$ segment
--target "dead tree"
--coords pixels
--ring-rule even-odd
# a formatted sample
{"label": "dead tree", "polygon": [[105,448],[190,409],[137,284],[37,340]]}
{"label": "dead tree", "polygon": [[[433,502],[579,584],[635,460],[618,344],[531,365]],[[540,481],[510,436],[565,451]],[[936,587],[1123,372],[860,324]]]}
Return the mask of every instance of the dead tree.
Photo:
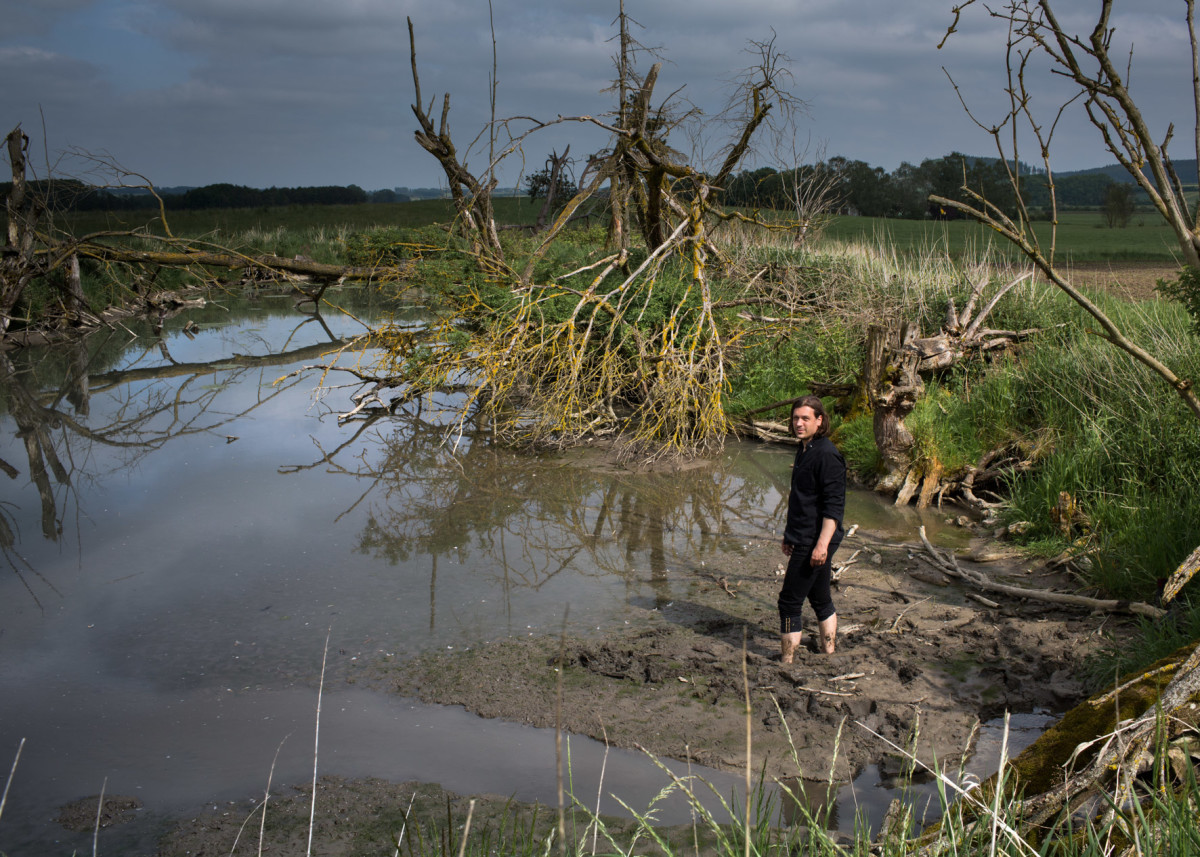
{"label": "dead tree", "polygon": [[414,90],[414,102],[411,107],[420,127],[414,135],[419,145],[438,160],[446,176],[456,211],[462,220],[480,258],[492,264],[503,265],[504,254],[501,247],[493,209],[492,194],[498,182],[494,172],[488,171],[488,180],[482,181],[470,172],[460,158],[449,131],[450,94],[444,94],[439,122],[436,127],[432,118],[434,100],[425,106],[422,96],[417,65],[414,29],[409,17],[410,56]]}
{"label": "dead tree", "polygon": [[540,232],[545,228],[548,215],[554,210],[561,174],[569,159],[570,146],[568,145],[560,157],[555,150],[548,157],[546,163],[546,172],[548,179],[545,198],[536,220],[535,227],[535,232]]}
{"label": "dead tree", "polygon": [[[1048,246],[1044,246],[1032,229],[1018,171],[1017,125],[1023,125],[1037,142],[1049,178],[1052,135],[1066,105],[1081,99],[1090,120],[1112,155],[1123,165],[1176,235],[1183,259],[1193,269],[1200,268],[1200,200],[1189,200],[1167,150],[1174,135],[1175,124],[1169,124],[1161,143],[1156,140],[1145,116],[1131,95],[1122,66],[1132,68],[1132,54],[1121,64],[1111,53],[1115,33],[1110,24],[1113,0],[1102,0],[1093,30],[1085,37],[1064,29],[1048,0],[1012,0],[1006,7],[986,12],[1003,23],[1007,33],[1006,92],[1010,98],[1008,112],[999,123],[979,121],[959,92],[965,111],[991,137],[1017,196],[1017,215],[1012,218],[968,187],[964,201],[933,197],[935,201],[965,213],[996,230],[1022,251],[1047,280],[1067,295],[1098,324],[1097,334],[1150,370],[1178,394],[1191,414],[1200,421],[1200,401],[1192,379],[1180,377],[1148,348],[1130,339],[1106,313],[1077,289],[1055,263],[1053,231]],[[1050,62],[1053,72],[1075,84],[1076,92],[1060,107],[1047,127],[1034,113],[1029,64],[1035,53]],[[1200,58],[1195,21],[1195,0],[1185,0],[1185,23],[1191,47],[1192,114],[1189,120],[1194,135],[1189,152],[1200,153]],[[1190,576],[1200,570],[1194,554],[1175,573]],[[954,8],[955,19],[946,33],[950,38],[964,10],[976,2],[969,0]]]}
{"label": "dead tree", "polygon": [[[718,204],[721,187],[750,149],[752,138],[774,113],[786,112],[793,101],[780,84],[786,77],[786,61],[771,42],[756,44],[759,62],[744,76],[738,128],[714,169],[700,169],[669,144],[669,134],[690,111],[675,112],[672,95],[657,103],[655,90],[663,64],[656,62],[642,78],[633,68],[623,12],[616,125],[587,117],[558,118],[555,122],[586,121],[610,131],[611,145],[589,158],[580,178],[580,191],[560,210],[518,272],[508,273],[512,296],[501,311],[483,295],[468,289],[444,318],[445,327],[419,348],[404,332],[389,342],[385,365],[374,375],[390,379],[407,396],[437,393],[449,379],[470,379],[468,392],[459,399],[458,423],[479,416],[499,438],[512,442],[566,446],[588,435],[621,436],[626,448],[644,454],[692,452],[721,443],[731,427],[723,407],[730,333],[722,316],[732,306],[773,301],[786,313],[792,309],[786,298],[753,293],[754,283],[746,284],[743,295],[717,300],[711,274],[723,256],[711,238],[715,226],[733,217]],[[475,253],[492,273],[505,270],[488,202],[491,187],[468,174],[448,133],[447,99],[436,131],[417,89],[418,141],[440,161],[453,186],[464,190],[457,202],[462,222],[472,230]],[[547,283],[534,282],[534,271],[582,204],[608,186],[615,235],[619,236],[612,255]],[[669,268],[687,271],[685,298],[673,300],[663,321],[642,322],[660,299],[661,280]],[[632,265],[630,226],[639,227],[645,253]],[[516,150],[526,135],[514,134],[496,159]],[[566,318],[545,311],[550,302],[567,302]],[[472,336],[468,347],[456,344],[465,332]],[[535,131],[550,124],[530,120]],[[414,84],[418,83],[413,47]]]}
{"label": "dead tree", "polygon": [[799,168],[782,173],[786,192],[795,217],[795,237],[797,246],[803,246],[818,237],[833,219],[833,213],[839,205],[838,190],[839,177],[836,172],[818,167],[814,168],[809,176],[801,176]]}
{"label": "dead tree", "polygon": [[46,272],[46,264],[37,254],[36,230],[44,211],[39,199],[30,193],[26,180],[26,152],[29,140],[18,125],[6,137],[7,154],[11,166],[12,184],[6,203],[7,226],[6,243],[0,252],[0,335],[6,334],[10,325],[12,312],[30,282]]}
{"label": "dead tree", "polygon": [[[990,134],[1018,199],[1017,216],[1012,217],[964,184],[965,201],[933,196],[931,200],[962,212],[991,227],[1020,249],[1043,276],[1080,306],[1100,327],[1099,335],[1147,367],[1175,390],[1195,417],[1200,420],[1200,402],[1192,379],[1182,378],[1139,343],[1130,340],[1107,314],[1078,290],[1055,264],[1053,239],[1044,247],[1030,226],[1031,219],[1021,189],[1018,152],[1004,138],[1023,122],[1037,141],[1049,177],[1051,138],[1063,105],[1048,128],[1034,116],[1027,72],[1030,56],[1036,51],[1051,62],[1055,72],[1073,82],[1078,89],[1071,101],[1081,98],[1089,117],[1112,155],[1124,166],[1174,232],[1186,265],[1200,269],[1200,201],[1190,202],[1166,149],[1175,132],[1171,124],[1158,144],[1110,51],[1114,33],[1109,24],[1113,0],[1102,0],[1095,28],[1087,38],[1072,34],[1061,26],[1048,0],[1014,0],[1001,11],[988,11],[1008,24],[1008,77],[1009,111],[1001,123],[985,123],[975,118],[964,99],[963,106],[979,126]],[[1186,21],[1193,52],[1193,67],[1199,60],[1194,16],[1195,0],[1186,0]],[[1200,155],[1200,114],[1193,115],[1194,152]],[[1192,74],[1195,111],[1200,111],[1200,75]],[[955,8],[955,21],[975,1],[969,0]]]}
{"label": "dead tree", "polygon": [[867,402],[872,411],[875,443],[880,455],[882,470],[875,487],[880,493],[894,494],[896,505],[906,505],[916,497],[918,507],[926,507],[949,488],[946,479],[970,478],[972,484],[977,475],[946,474],[939,461],[924,459],[915,454],[915,439],[904,423],[926,388],[924,378],[943,371],[968,358],[982,356],[1008,347],[1037,333],[1041,329],[1003,330],[984,327],[986,320],[1002,297],[1032,275],[1024,272],[997,289],[982,307],[977,307],[990,281],[985,275],[977,280],[961,312],[950,299],[945,320],[939,333],[922,338],[910,323],[876,324],[868,329],[863,367],[860,375],[859,398]]}
{"label": "dead tree", "polygon": [[[1023,252],[1042,275],[1079,305],[1099,326],[1099,335],[1152,371],[1179,395],[1190,412],[1200,420],[1200,404],[1192,380],[1179,377],[1144,346],[1129,339],[1101,309],[1085,297],[1055,265],[1053,239],[1044,247],[1032,230],[1018,175],[1017,125],[1022,124],[1038,143],[1048,177],[1051,141],[1062,106],[1047,127],[1033,114],[1029,74],[1031,56],[1038,55],[1050,62],[1053,72],[1076,85],[1072,101],[1081,100],[1089,118],[1109,150],[1127,170],[1175,234],[1184,262],[1191,268],[1200,267],[1200,201],[1189,201],[1167,151],[1175,126],[1170,124],[1159,143],[1128,89],[1125,70],[1131,68],[1132,57],[1116,60],[1111,52],[1115,32],[1110,25],[1113,0],[1101,0],[1094,28],[1087,36],[1074,34],[1061,24],[1048,0],[1011,0],[1006,6],[986,13],[1002,22],[1007,33],[1007,76],[1008,112],[1000,123],[979,121],[963,99],[963,107],[992,138],[1018,198],[1017,216],[1011,217],[967,187],[965,201],[933,197],[936,202],[963,212],[995,229]],[[1037,796],[1025,795],[1019,821],[1026,829],[1039,827],[1077,807],[1090,796],[1102,795],[1105,829],[1117,831],[1134,842],[1124,809],[1142,798],[1136,786],[1139,772],[1158,766],[1162,783],[1170,782],[1165,766],[1171,756],[1162,743],[1182,736],[1192,743],[1198,730],[1194,710],[1200,695],[1200,645],[1169,666],[1174,674],[1147,711],[1135,719],[1117,724],[1113,732],[1077,749],[1060,784]],[[1200,154],[1200,59],[1195,22],[1195,0],[1185,0],[1185,21],[1192,52],[1191,76],[1193,97],[1189,124],[1195,131],[1190,151]],[[1200,569],[1199,547],[1186,557],[1169,579],[1161,601],[1169,602]],[[955,18],[946,35],[953,34],[962,12],[976,1],[968,0],[953,9]]]}

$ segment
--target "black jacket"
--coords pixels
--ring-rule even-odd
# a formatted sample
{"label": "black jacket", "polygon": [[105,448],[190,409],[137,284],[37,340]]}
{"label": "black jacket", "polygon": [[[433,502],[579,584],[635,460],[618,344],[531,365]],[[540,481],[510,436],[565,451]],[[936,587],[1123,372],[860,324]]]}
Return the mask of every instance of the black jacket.
{"label": "black jacket", "polygon": [[806,448],[802,445],[798,451],[793,466],[784,541],[796,547],[806,548],[816,543],[824,517],[837,521],[837,529],[831,542],[831,550],[841,543],[845,502],[846,466],[842,454],[827,437],[817,437]]}

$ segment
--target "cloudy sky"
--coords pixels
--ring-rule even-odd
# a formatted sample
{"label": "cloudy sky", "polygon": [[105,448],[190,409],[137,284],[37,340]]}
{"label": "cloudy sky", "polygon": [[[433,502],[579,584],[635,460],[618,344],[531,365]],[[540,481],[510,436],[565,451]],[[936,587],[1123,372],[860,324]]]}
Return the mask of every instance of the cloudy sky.
{"label": "cloudy sky", "polygon": [[[164,186],[230,182],[258,187],[356,184],[366,188],[438,186],[439,166],[415,144],[406,17],[414,22],[424,99],[451,93],[450,124],[458,146],[464,150],[487,122],[492,46],[487,0],[0,0],[0,117],[5,133],[19,122],[32,139],[40,175],[50,160],[60,171],[79,173],[81,163],[60,160],[60,153],[79,150],[106,156]],[[753,59],[746,45],[770,39],[790,58],[794,94],[807,104],[794,136],[763,148],[759,163],[774,166],[794,151],[844,156],[887,168],[956,151],[994,155],[990,139],[964,113],[942,66],[949,70],[985,123],[1000,119],[1004,35],[977,4],[944,49],[936,49],[953,17],[953,0],[627,0],[627,13],[642,26],[633,34],[665,59],[657,94],[675,92],[711,116],[721,112],[732,81]],[[493,0],[500,116],[602,115],[608,109],[617,0]],[[1189,157],[1190,54],[1179,0],[1117,0],[1115,54],[1134,48],[1133,84],[1159,136],[1177,122],[1176,158]],[[1060,124],[1052,164],[1059,171],[1113,162],[1073,110]],[[551,147],[581,155],[603,146],[603,138],[574,125],[534,137],[525,147],[527,168],[538,168]],[[1056,13],[1085,33],[1091,31],[1097,0],[1056,0]],[[696,145],[711,154],[724,139],[717,124]],[[1056,94],[1047,83],[1038,104],[1050,122]],[[506,184],[514,181],[520,165],[513,159],[501,175]],[[487,153],[475,153],[469,162],[481,167]]]}

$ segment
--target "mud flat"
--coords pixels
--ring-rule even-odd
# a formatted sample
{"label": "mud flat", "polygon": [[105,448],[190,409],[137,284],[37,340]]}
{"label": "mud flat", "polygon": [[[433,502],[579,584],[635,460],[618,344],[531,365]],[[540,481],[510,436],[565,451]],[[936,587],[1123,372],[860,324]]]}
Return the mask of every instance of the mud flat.
{"label": "mud flat", "polygon": [[[1082,659],[1099,644],[1101,626],[1112,632],[1114,618],[1030,601],[1004,602],[993,608],[975,600],[960,583],[943,578],[920,558],[920,545],[890,544],[869,535],[856,535],[845,541],[834,563],[855,559],[842,572],[834,594],[841,624],[837,654],[825,656],[806,646],[797,665],[779,663],[775,605],[783,556],[775,542],[749,541],[714,560],[670,572],[692,578],[687,599],[631,604],[628,625],[606,633],[572,633],[569,622],[563,635],[507,640],[405,662],[376,661],[357,668],[347,680],[430,702],[462,706],[481,716],[540,726],[556,726],[621,747],[639,747],[661,757],[732,771],[743,770],[746,759],[746,698],[749,694],[754,766],[769,778],[848,781],[866,766],[895,767],[897,755],[891,744],[915,748],[922,760],[954,762],[970,749],[976,725],[1006,712],[1061,711],[1082,700],[1084,690],[1077,677]],[[331,781],[320,788],[336,802],[337,825],[319,822],[314,836],[348,847],[349,829],[377,830],[382,844],[396,807],[405,805],[415,786],[365,781]],[[251,807],[192,818],[174,831],[162,854],[226,852]],[[1066,586],[1038,563],[1010,557],[973,565],[996,579],[1028,587]],[[441,796],[441,818],[463,819],[465,798]],[[491,796],[479,803],[484,816],[498,818],[504,802]],[[293,807],[281,819],[308,815]],[[997,553],[979,542],[975,554]]]}
{"label": "mud flat", "polygon": [[[448,656],[429,656],[393,667],[375,664],[370,673],[392,691],[437,703],[461,705],[478,714],[542,726],[555,725],[623,747],[641,746],[657,755],[734,771],[745,766],[745,695],[749,689],[754,757],[770,776],[824,779],[831,769],[841,782],[892,752],[886,742],[916,747],[921,758],[956,759],[967,749],[974,725],[1009,711],[1064,710],[1083,698],[1083,687],[1076,678],[1082,658],[1095,647],[1104,617],[1027,602],[988,607],[971,599],[959,584],[943,579],[918,557],[919,548],[851,537],[834,560],[843,563],[858,549],[856,560],[842,572],[834,594],[841,625],[837,654],[826,656],[807,646],[797,665],[779,664],[776,609],[782,557],[775,542],[754,542],[720,564],[685,570],[696,578],[690,599],[643,606],[627,629],[602,636],[508,640]],[[992,576],[1028,587],[1062,584],[1014,558],[976,565]],[[562,701],[556,699],[561,665]]]}

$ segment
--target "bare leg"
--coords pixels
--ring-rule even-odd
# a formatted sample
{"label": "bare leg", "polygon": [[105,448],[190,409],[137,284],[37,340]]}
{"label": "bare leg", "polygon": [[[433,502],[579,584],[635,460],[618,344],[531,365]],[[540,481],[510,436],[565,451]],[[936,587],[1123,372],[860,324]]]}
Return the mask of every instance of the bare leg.
{"label": "bare leg", "polygon": [[797,632],[785,633],[781,635],[781,663],[786,664],[790,664],[794,663],[795,655],[801,643],[801,632]]}
{"label": "bare leg", "polygon": [[835,650],[837,627],[837,615],[835,613],[826,619],[818,623],[821,650],[826,654],[833,654]]}

